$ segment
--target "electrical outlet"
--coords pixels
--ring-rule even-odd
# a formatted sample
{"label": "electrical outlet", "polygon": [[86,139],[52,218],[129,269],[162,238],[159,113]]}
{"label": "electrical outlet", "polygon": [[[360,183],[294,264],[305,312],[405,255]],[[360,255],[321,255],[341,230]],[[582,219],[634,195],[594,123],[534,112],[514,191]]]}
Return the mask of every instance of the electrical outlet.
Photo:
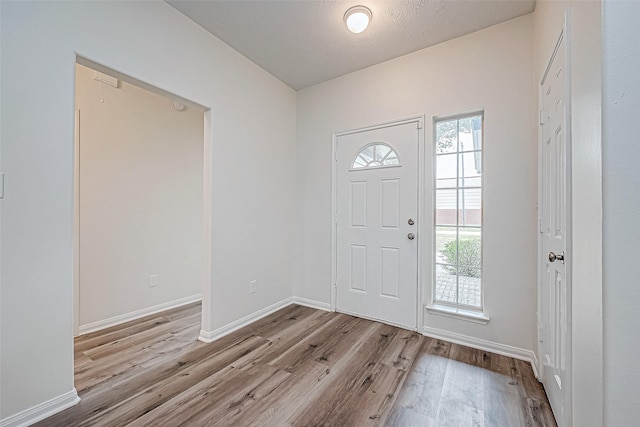
{"label": "electrical outlet", "polygon": [[257,281],[255,280],[251,280],[249,284],[249,290],[250,294],[255,294],[257,291]]}
{"label": "electrical outlet", "polygon": [[156,287],[158,284],[158,275],[156,274],[150,274],[149,277],[149,287]]}

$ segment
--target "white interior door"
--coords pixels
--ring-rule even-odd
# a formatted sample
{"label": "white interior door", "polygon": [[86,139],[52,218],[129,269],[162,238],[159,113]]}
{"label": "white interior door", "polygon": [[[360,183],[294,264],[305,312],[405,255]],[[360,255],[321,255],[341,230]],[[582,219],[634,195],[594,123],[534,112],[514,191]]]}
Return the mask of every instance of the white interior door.
{"label": "white interior door", "polygon": [[563,31],[541,83],[541,169],[540,218],[541,245],[540,262],[540,305],[539,310],[541,329],[542,380],[557,422],[560,426],[569,425],[570,407],[571,340],[570,327],[571,297],[570,270],[566,265],[570,261],[568,244],[570,240],[570,196],[569,191],[570,173],[570,153],[569,104],[568,91],[569,83],[566,42]]}
{"label": "white interior door", "polygon": [[336,140],[336,174],[337,230],[336,307],[338,311],[372,319],[415,330],[417,326],[417,242],[420,237],[417,232],[418,215],[418,156],[419,122],[410,122],[338,136]]}

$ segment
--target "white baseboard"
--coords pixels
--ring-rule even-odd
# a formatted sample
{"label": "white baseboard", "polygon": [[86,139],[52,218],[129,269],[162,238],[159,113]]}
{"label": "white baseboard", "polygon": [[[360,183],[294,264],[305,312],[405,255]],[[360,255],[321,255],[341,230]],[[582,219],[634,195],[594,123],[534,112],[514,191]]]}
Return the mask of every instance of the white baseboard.
{"label": "white baseboard", "polygon": [[481,350],[506,356],[525,361],[530,363],[537,379],[538,377],[538,371],[537,367],[538,361],[536,356],[533,351],[502,344],[444,330],[425,326],[423,329],[423,335],[443,340]]}
{"label": "white baseboard", "polygon": [[274,312],[292,304],[296,304],[320,310],[330,311],[330,304],[299,297],[290,297],[285,299],[244,317],[228,324],[213,331],[200,330],[199,340],[206,343],[212,342],[218,339],[273,313]]}
{"label": "white baseboard", "polygon": [[0,427],[21,427],[31,425],[77,404],[80,400],[75,388],[64,394],[22,411],[7,418],[0,420]]}
{"label": "white baseboard", "polygon": [[264,317],[293,303],[293,297],[290,297],[255,312],[244,317],[219,328],[213,331],[207,331],[201,330],[198,339],[203,342],[208,343],[212,342],[241,328],[250,324]]}
{"label": "white baseboard", "polygon": [[315,309],[326,311],[331,311],[329,303],[326,303],[308,299],[300,297],[295,297],[294,295],[293,300],[293,304],[309,307]]}
{"label": "white baseboard", "polygon": [[79,326],[78,335],[82,335],[131,321],[153,314],[175,308],[195,302],[200,301],[202,298],[201,294],[199,294],[160,304],[139,310],[88,324]]}

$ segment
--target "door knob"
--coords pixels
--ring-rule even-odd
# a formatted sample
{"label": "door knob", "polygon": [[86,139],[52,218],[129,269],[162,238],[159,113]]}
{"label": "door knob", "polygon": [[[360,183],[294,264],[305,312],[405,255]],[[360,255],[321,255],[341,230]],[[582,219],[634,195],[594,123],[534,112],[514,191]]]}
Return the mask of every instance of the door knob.
{"label": "door knob", "polygon": [[553,252],[549,252],[549,260],[550,262],[554,262],[557,260],[561,261],[564,265],[564,252],[563,250],[562,254],[556,254]]}
{"label": "door knob", "polygon": [[409,240],[414,240],[415,236],[413,233],[409,233],[407,236]]}

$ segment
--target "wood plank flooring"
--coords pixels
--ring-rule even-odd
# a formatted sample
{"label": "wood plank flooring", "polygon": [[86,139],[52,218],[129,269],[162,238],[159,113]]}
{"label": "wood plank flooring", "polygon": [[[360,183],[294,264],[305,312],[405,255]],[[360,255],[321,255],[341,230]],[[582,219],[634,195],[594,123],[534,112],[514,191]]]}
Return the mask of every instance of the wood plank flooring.
{"label": "wood plank flooring", "polygon": [[77,338],[75,342],[75,384],[82,400],[79,404],[36,424],[40,426],[346,426],[556,426],[544,390],[534,377],[530,366],[525,362],[426,337],[410,331],[338,313],[329,313],[295,305],[287,307],[242,329],[209,344],[197,341],[200,328],[200,304],[186,306]]}

